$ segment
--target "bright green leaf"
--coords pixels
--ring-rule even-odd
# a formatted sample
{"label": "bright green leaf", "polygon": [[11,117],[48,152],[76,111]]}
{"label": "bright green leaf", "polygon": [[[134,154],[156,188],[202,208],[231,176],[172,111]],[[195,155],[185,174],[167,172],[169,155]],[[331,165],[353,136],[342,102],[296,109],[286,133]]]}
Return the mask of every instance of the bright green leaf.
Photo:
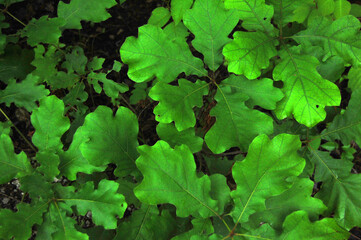
{"label": "bright green leaf", "polygon": [[311,223],[305,211],[298,211],[289,215],[286,219],[283,225],[284,229],[282,234],[278,239],[283,240],[306,239],[329,240],[341,240],[348,239],[350,234],[338,225],[333,219],[329,218],[325,218],[319,221]]}
{"label": "bright green leaf", "polygon": [[289,116],[293,115],[298,122],[307,126],[311,127],[324,120],[326,116],[325,106],[339,106],[341,99],[340,92],[337,86],[325,79],[323,79],[316,69],[320,62],[315,57],[308,55],[300,54],[300,48],[285,48],[287,49],[281,52],[281,62],[277,64],[273,71],[274,80],[283,80],[283,86],[282,90],[285,96],[279,103],[275,112],[279,119],[283,119]]}
{"label": "bright green leaf", "polygon": [[336,19],[338,19],[344,16],[348,15],[351,9],[351,3],[350,3],[346,0],[335,0],[334,5],[334,11],[333,13]]}
{"label": "bright green leaf", "polygon": [[262,133],[269,134],[273,132],[273,121],[271,117],[259,111],[248,108],[244,102],[250,98],[242,90],[242,83],[236,78],[227,78],[229,79],[223,80],[218,89],[215,98],[217,105],[211,110],[210,115],[216,117],[216,122],[207,133],[205,136],[205,141],[212,152],[217,154],[225,151],[232,147],[239,147],[245,151],[253,138]]}
{"label": "bright green leaf", "polygon": [[49,204],[48,211],[44,215],[44,221],[42,225],[37,228],[37,238],[41,239],[64,240],[64,239],[71,240],[89,240],[88,235],[77,231],[75,227],[76,221],[67,215],[67,211],[68,212],[72,210],[64,203],[60,202],[54,202]]}
{"label": "bright green leaf", "polygon": [[332,14],[334,12],[335,8],[335,1],[333,0],[317,0],[317,4],[318,10],[322,16],[326,16]]}
{"label": "bright green leaf", "polygon": [[274,110],[276,107],[276,103],[283,98],[283,94],[281,90],[277,88],[273,87],[273,82],[271,79],[265,78],[257,80],[249,80],[243,76],[239,76],[231,75],[229,78],[221,83],[222,86],[228,86],[234,88],[243,93],[249,96],[249,98],[246,102],[248,106],[252,107],[256,105],[269,110]]}
{"label": "bright green leaf", "polygon": [[226,45],[223,49],[223,54],[225,58],[228,63],[228,71],[239,75],[244,74],[247,78],[251,79],[255,79],[261,75],[261,70],[265,69],[269,66],[271,57],[276,56],[277,52],[275,46],[278,46],[278,41],[272,38],[261,32],[244,32],[238,31],[233,34],[234,40]]}
{"label": "bright green leaf", "polygon": [[123,83],[118,83],[114,81],[107,78],[107,74],[103,73],[99,73],[91,72],[88,76],[88,80],[90,84],[92,84],[94,88],[97,93],[100,93],[102,89],[98,82],[102,83],[104,92],[107,96],[113,99],[114,99],[118,98],[120,93],[123,93],[129,90],[129,87]]}
{"label": "bright green leaf", "polygon": [[149,19],[148,20],[148,24],[151,24],[156,26],[163,27],[169,20],[171,16],[171,15],[168,9],[163,7],[159,7],[153,10],[151,15]]}
{"label": "bright green leaf", "polygon": [[271,25],[271,20],[273,16],[274,10],[272,6],[265,4],[265,0],[225,0],[225,5],[227,9],[237,9],[239,13],[239,16],[242,21],[242,27],[250,31],[262,31],[268,35],[272,35],[274,28],[272,24]]}
{"label": "bright green leaf", "polygon": [[228,37],[239,20],[236,10],[225,10],[222,0],[196,0],[191,10],[187,10],[183,17],[183,21],[185,25],[195,36],[195,39],[191,42],[195,49],[204,55],[204,61],[212,71],[216,71],[223,62],[222,49],[224,45],[231,41]]}
{"label": "bright green leaf", "polygon": [[309,15],[312,10],[316,7],[315,2],[314,0],[296,0],[298,1],[290,0],[266,0],[267,5],[268,4],[272,4],[274,8],[274,20],[276,24],[283,27],[289,23],[290,22],[294,22],[303,23]]}
{"label": "bright green leaf", "polygon": [[105,170],[106,166],[95,167],[88,162],[83,156],[80,151],[79,147],[83,141],[83,137],[81,128],[75,132],[72,143],[67,151],[61,151],[59,154],[60,159],[60,163],[58,169],[60,170],[60,174],[65,176],[71,181],[76,180],[76,176],[78,172],[87,173],[85,174],[90,174],[94,172],[100,172]]}
{"label": "bright green leaf", "polygon": [[172,18],[173,18],[176,25],[182,20],[183,16],[187,9],[188,9],[192,6],[193,2],[193,0],[171,0],[171,10]]}

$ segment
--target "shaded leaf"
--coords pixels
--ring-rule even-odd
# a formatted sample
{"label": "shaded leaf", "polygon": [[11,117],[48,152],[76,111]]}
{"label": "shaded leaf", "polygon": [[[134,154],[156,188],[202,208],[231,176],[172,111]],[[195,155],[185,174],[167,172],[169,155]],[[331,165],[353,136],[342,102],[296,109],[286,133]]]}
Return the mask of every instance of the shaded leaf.
{"label": "shaded leaf", "polygon": [[22,31],[21,34],[22,37],[28,37],[27,41],[29,45],[34,47],[40,43],[53,44],[57,44],[62,33],[60,29],[65,23],[64,19],[60,18],[48,18],[48,16],[43,16],[38,19],[33,18],[26,26]]}
{"label": "shaded leaf", "polygon": [[195,113],[194,115],[193,106],[201,107],[203,103],[203,99],[202,97],[208,93],[208,84],[204,82],[199,81],[193,83],[185,79],[179,79],[178,82],[179,86],[173,86],[165,83],[159,82],[156,85],[152,87],[149,93],[149,97],[156,101],[159,101],[159,103],[154,109],[154,113],[158,122],[165,123],[171,123],[173,120],[178,131],[182,131],[188,128],[195,126],[196,122]]}
{"label": "shaded leaf", "polygon": [[348,176],[340,178],[330,178],[322,183],[321,189],[316,195],[316,197],[321,199],[328,208],[326,212],[326,216],[330,216],[334,212],[334,217],[337,222],[342,226],[349,230],[353,227],[361,225],[361,204],[360,200],[361,196],[361,175],[357,174],[349,174]]}
{"label": "shaded leaf", "polygon": [[135,163],[144,176],[143,180],[134,190],[136,197],[143,203],[155,205],[154,204],[170,203],[176,206],[178,217],[186,217],[190,215],[203,217],[203,218],[216,215],[224,209],[218,209],[218,202],[211,198],[211,179],[206,175],[199,178],[196,173],[196,167],[193,156],[188,147],[184,145],[177,146],[173,150],[165,141],[159,141],[151,147],[144,145],[137,148],[141,155]]}
{"label": "shaded leaf", "polygon": [[94,112],[87,115],[85,119],[84,124],[81,128],[83,142],[79,146],[81,153],[90,164],[99,167],[103,166],[109,163],[113,163],[117,164],[117,169],[120,175],[127,175],[136,169],[134,162],[138,155],[136,148],[138,145],[137,137],[138,133],[138,122],[136,116],[128,109],[124,107],[119,107],[114,117],[111,108],[103,106],[99,106]]}
{"label": "shaded leaf", "polygon": [[195,135],[195,131],[193,128],[189,128],[179,132],[173,124],[165,124],[161,123],[159,124],[158,124],[156,129],[157,133],[161,139],[165,141],[172,147],[184,144],[188,146],[189,148],[193,153],[201,151],[203,143],[203,139],[202,138]]}
{"label": "shaded leaf", "polygon": [[23,151],[19,154],[15,154],[13,144],[11,139],[8,134],[2,133],[0,136],[0,184],[6,183],[17,176],[21,176],[31,172],[31,167],[30,163],[27,158],[26,154]]}
{"label": "shaded leaf", "polygon": [[81,29],[81,21],[90,21],[96,23],[101,22],[106,20],[111,16],[106,10],[116,5],[118,3],[114,0],[104,0],[100,1],[96,0],[73,0],[68,4],[63,2],[59,2],[57,10],[58,17],[66,20],[66,24],[62,27],[65,29]]}
{"label": "shaded leaf", "polygon": [[122,218],[125,211],[127,207],[124,196],[118,193],[117,192],[119,186],[116,182],[104,179],[99,182],[97,189],[94,189],[94,182],[88,182],[81,186],[81,188],[75,192],[72,187],[67,187],[65,193],[60,195],[63,201],[70,206],[75,206],[80,214],[85,215],[88,211],[92,211],[92,219],[96,225],[100,225],[107,229],[115,229],[117,226],[117,221],[116,216]]}

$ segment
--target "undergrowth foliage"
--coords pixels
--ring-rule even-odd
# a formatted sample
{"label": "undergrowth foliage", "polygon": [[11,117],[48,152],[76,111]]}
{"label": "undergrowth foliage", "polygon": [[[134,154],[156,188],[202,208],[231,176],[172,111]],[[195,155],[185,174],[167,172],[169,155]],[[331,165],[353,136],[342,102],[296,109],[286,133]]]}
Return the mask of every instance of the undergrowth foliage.
{"label": "undergrowth foliage", "polygon": [[[37,239],[170,239],[174,240],[203,239],[348,239],[352,228],[361,226],[361,177],[354,154],[361,142],[361,57],[360,6],[343,0],[171,0],[154,10],[147,24],[138,28],[138,36],[128,37],[120,49],[120,58],[110,70],[103,67],[104,57],[87,58],[82,47],[62,44],[59,39],[66,29],[82,29],[81,21],[98,23],[112,17],[106,10],[125,1],[105,0],[71,0],[69,4],[59,1],[56,18],[45,16],[23,23],[7,9],[21,0],[1,0],[0,28],[6,29],[8,17],[25,25],[17,34],[0,36],[0,79],[4,87],[0,91],[1,105],[21,107],[31,113],[31,123],[35,130],[29,143],[34,153],[15,153],[12,137],[11,120],[0,123],[0,185],[17,178],[21,189],[31,200],[18,202],[16,210],[0,209],[0,239],[29,239],[34,232]],[[134,106],[146,101],[156,103],[153,110],[159,141],[150,144],[138,124],[141,114]],[[90,94],[102,94],[111,100],[112,106],[99,105],[94,110],[87,103]],[[110,79],[109,74],[120,71],[124,63],[128,68],[128,76],[134,83],[131,87],[123,82]],[[76,222],[77,216],[91,216],[94,227],[84,229]],[[352,96],[341,108],[341,90]],[[105,173],[110,167],[115,168],[113,180]]]}

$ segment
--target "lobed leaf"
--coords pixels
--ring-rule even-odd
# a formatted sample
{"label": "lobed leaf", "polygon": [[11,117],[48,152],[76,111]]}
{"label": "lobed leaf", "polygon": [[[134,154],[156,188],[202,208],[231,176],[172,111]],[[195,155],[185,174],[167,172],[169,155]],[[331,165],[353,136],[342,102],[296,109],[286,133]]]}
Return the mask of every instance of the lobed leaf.
{"label": "lobed leaf", "polygon": [[226,10],[222,0],[196,0],[192,8],[192,9],[186,11],[183,17],[183,21],[185,25],[195,36],[195,38],[192,42],[192,44],[196,50],[203,54],[204,58],[204,61],[212,71],[216,71],[223,62],[222,49],[224,45],[230,41],[228,36],[237,24],[239,20],[236,10]]}
{"label": "lobed leaf", "polygon": [[[203,64],[201,60],[194,57],[186,44],[178,44],[174,41],[169,41],[169,40],[166,34],[167,32],[156,26],[147,24],[139,28],[138,39],[132,37],[128,37],[120,49],[120,54],[123,62],[129,65],[128,74],[129,78],[136,82],[150,81],[155,76],[159,81],[167,83],[173,81],[179,74],[183,72],[187,75],[193,74],[199,76],[205,76],[206,72],[203,67]],[[185,42],[184,37],[179,37],[178,41]]]}
{"label": "lobed leaf", "polygon": [[107,229],[115,229],[117,226],[117,221],[116,216],[122,218],[125,211],[127,207],[124,196],[118,193],[117,192],[119,185],[118,183],[104,179],[99,182],[97,189],[94,189],[94,182],[88,182],[81,186],[81,188],[75,192],[73,188],[67,187],[65,191],[60,195],[61,200],[65,202],[70,207],[75,206],[80,214],[84,215],[90,210],[92,214],[92,219],[96,225],[100,225]]}
{"label": "lobed leaf", "polygon": [[274,80],[283,80],[283,86],[282,90],[285,96],[278,104],[277,108],[275,111],[276,115],[279,119],[283,119],[289,116],[293,115],[298,122],[307,126],[307,127],[311,127],[324,120],[326,116],[325,106],[337,106],[340,104],[341,98],[340,92],[337,86],[333,83],[325,79],[323,79],[316,69],[319,63],[319,62],[315,57],[308,55],[300,54],[300,48],[295,47],[291,48],[286,47],[285,50],[281,52],[281,61],[275,67],[273,71],[273,76]]}
{"label": "lobed leaf", "polygon": [[173,86],[165,83],[159,82],[154,86],[151,89],[149,93],[149,97],[156,101],[159,101],[159,103],[154,109],[154,113],[158,122],[165,123],[170,123],[174,120],[176,128],[179,132],[191,127],[194,127],[196,123],[196,119],[193,110],[194,106],[201,107],[203,103],[202,97],[208,93],[208,86],[205,82],[197,81],[193,83],[185,79],[178,79],[178,86]]}
{"label": "lobed leaf", "polygon": [[361,110],[360,102],[361,100],[361,90],[359,89],[352,93],[350,101],[348,106],[344,114],[336,116],[332,122],[321,134],[321,138],[333,141],[333,140],[338,139],[342,141],[346,145],[354,141],[361,146],[361,115],[359,114]]}
{"label": "lobed leaf", "polygon": [[273,35],[274,28],[271,22],[274,12],[273,6],[265,4],[265,0],[225,0],[225,7],[228,9],[238,9],[239,16],[242,21],[242,27],[249,31],[258,31],[263,32],[268,34],[266,35]]}
{"label": "lobed leaf", "polygon": [[223,54],[225,57],[225,59],[228,63],[228,71],[239,75],[241,74],[245,75],[248,79],[255,79],[261,75],[261,70],[265,69],[269,66],[270,62],[269,60],[277,54],[276,47],[278,45],[278,41],[271,37],[261,32],[242,32],[238,31],[233,34],[234,40],[226,45],[223,49]]}
{"label": "lobed leaf", "polygon": [[136,169],[134,162],[138,155],[136,148],[138,145],[137,137],[138,133],[138,122],[136,116],[128,109],[124,107],[119,107],[114,117],[111,108],[103,106],[99,106],[94,112],[87,115],[84,122],[83,126],[76,131],[82,131],[82,142],[79,147],[81,153],[90,164],[97,167],[101,167],[109,163],[113,163],[117,164],[117,170],[119,174],[123,176],[129,174]]}
{"label": "lobed leaf", "polygon": [[301,143],[296,135],[280,134],[271,140],[265,135],[261,135],[255,138],[250,145],[247,156],[243,161],[234,163],[232,170],[232,174],[237,186],[236,190],[231,192],[231,196],[234,200],[235,206],[231,214],[235,222],[248,222],[251,214],[261,211],[266,210],[265,199],[278,195],[291,187],[293,183],[290,178],[301,174],[305,165],[305,160],[297,155],[297,151],[301,148]]}
{"label": "lobed leaf", "polygon": [[216,117],[216,122],[206,134],[205,137],[205,142],[212,152],[217,154],[225,151],[232,147],[239,147],[245,151],[253,138],[262,133],[269,134],[273,132],[273,120],[266,114],[256,110],[250,109],[243,103],[250,98],[242,90],[242,83],[236,78],[231,77],[223,81],[219,86],[215,99],[217,101],[217,105],[211,110],[210,115]]}
{"label": "lobed leaf", "polygon": [[[146,145],[138,147],[140,155],[136,162],[137,166],[142,173],[144,177],[143,181],[134,190],[136,197],[143,203],[154,205],[157,204],[170,203],[176,206],[177,210],[177,216],[182,217],[188,217],[189,215],[198,216],[203,218],[213,216],[223,212],[223,210],[218,207],[219,201],[212,199],[211,194],[211,179],[206,175],[199,178],[196,173],[196,167],[192,153],[186,145],[176,146],[173,150],[165,141],[159,141],[151,147]],[[225,189],[218,189],[224,191],[229,188],[224,184]],[[213,194],[217,195],[212,188]]]}
{"label": "lobed leaf", "polygon": [[118,3],[114,0],[104,0],[100,1],[96,0],[73,0],[68,4],[63,2],[59,2],[57,10],[58,16],[59,18],[63,18],[66,22],[62,29],[82,29],[81,21],[90,21],[96,23],[101,22],[106,20],[111,16],[106,10],[116,5]]}

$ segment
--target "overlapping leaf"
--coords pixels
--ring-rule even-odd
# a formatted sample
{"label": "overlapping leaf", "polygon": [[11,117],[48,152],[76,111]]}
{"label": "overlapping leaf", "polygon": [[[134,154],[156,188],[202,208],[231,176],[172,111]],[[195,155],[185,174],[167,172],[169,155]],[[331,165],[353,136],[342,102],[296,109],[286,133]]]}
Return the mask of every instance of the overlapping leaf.
{"label": "overlapping leaf", "polygon": [[271,25],[271,20],[273,16],[274,11],[273,6],[265,4],[265,0],[225,0],[225,4],[226,8],[231,9],[237,9],[239,13],[240,18],[243,22],[242,23],[242,27],[250,31],[261,31],[268,34],[268,35],[272,35],[274,28],[272,24]]}
{"label": "overlapping leaf", "polygon": [[[290,22],[294,22],[303,23],[305,20],[310,14],[311,10],[316,8],[315,1],[313,0],[299,0],[295,1],[291,0],[281,0],[283,1],[275,0],[266,0],[266,3],[271,4],[273,5],[274,9],[274,22],[280,26],[280,27],[284,27],[286,25]],[[328,5],[328,8],[330,8],[330,5]]]}
{"label": "overlapping leaf", "polygon": [[331,239],[338,240],[348,239],[350,234],[338,225],[337,224],[334,219],[329,218],[325,218],[319,221],[311,223],[308,218],[307,213],[303,211],[298,211],[289,215],[286,219],[283,225],[284,230],[282,234],[278,239],[282,240],[305,239],[312,239],[327,240]]}
{"label": "overlapping leaf", "polygon": [[[204,70],[202,61],[194,57],[186,44],[178,44],[174,41],[170,41],[166,34],[166,31],[156,26],[147,24],[139,28],[138,39],[134,37],[128,37],[120,49],[120,54],[123,62],[129,65],[128,75],[134,82],[141,82],[148,81],[155,77],[160,81],[167,83],[173,81],[179,74],[183,72],[188,75],[194,74],[195,75],[202,76],[206,75],[206,71]],[[186,41],[183,38],[178,41]]]}
{"label": "overlapping leaf", "polygon": [[202,138],[195,135],[195,131],[193,128],[189,128],[179,132],[173,124],[165,124],[161,123],[159,124],[158,124],[156,129],[157,133],[161,139],[167,142],[172,147],[183,144],[187,145],[192,152],[199,152],[202,148],[203,143],[203,139]]}
{"label": "overlapping leaf", "polygon": [[12,179],[17,176],[25,175],[31,172],[31,167],[30,163],[27,158],[26,154],[23,151],[19,154],[15,154],[13,144],[11,139],[7,133],[2,133],[0,136],[0,184],[6,183]]}
{"label": "overlapping leaf", "polygon": [[350,15],[349,15],[333,21],[323,17],[314,18],[310,23],[307,29],[296,34],[293,39],[306,46],[312,45],[317,46],[322,46],[324,50],[324,58],[327,58],[333,55],[337,55],[343,58],[345,62],[357,66],[361,66],[361,34],[359,30],[361,26],[360,20]]}
{"label": "overlapping leaf", "polygon": [[316,197],[320,198],[325,204],[328,208],[326,212],[327,215],[334,213],[334,217],[339,224],[349,230],[353,227],[361,225],[361,203],[359,200],[361,197],[361,174],[349,174],[348,176],[340,178],[333,177],[328,180],[323,182],[321,189],[316,195]]}
{"label": "overlapping leaf", "polygon": [[192,42],[192,44],[197,51],[201,52],[204,56],[204,61],[212,71],[216,71],[219,66],[223,63],[222,49],[224,45],[230,41],[228,36],[236,25],[239,20],[236,10],[227,10],[224,8],[224,4],[222,0],[196,0],[191,10],[186,11],[183,17],[183,21],[185,25],[195,36],[195,38]]}
{"label": "overlapping leaf", "polygon": [[112,111],[110,108],[103,106],[99,106],[94,112],[87,115],[84,124],[81,128],[83,141],[79,147],[82,155],[91,164],[98,167],[103,166],[109,163],[113,163],[117,164],[117,170],[121,175],[125,175],[129,174],[136,169],[134,162],[138,155],[136,148],[138,145],[137,137],[138,131],[138,122],[136,116],[128,109],[124,107],[120,107],[114,117]]}
{"label": "overlapping leaf", "polygon": [[25,78],[30,72],[34,70],[34,67],[30,65],[31,61],[35,58],[32,50],[27,49],[23,49],[19,46],[8,44],[4,50],[4,54],[0,55],[0,78],[3,83],[8,83],[10,79],[16,78],[21,80]]}
{"label": "overlapping leaf", "polygon": [[198,81],[193,83],[185,79],[179,79],[178,82],[179,86],[173,86],[165,83],[159,82],[150,90],[149,95],[153,100],[159,101],[159,104],[155,107],[154,112],[156,116],[156,120],[162,123],[171,123],[173,120],[178,131],[182,131],[188,128],[195,126],[196,120],[195,115],[193,111],[194,106],[201,107],[203,103],[203,99],[202,97],[208,93],[208,84],[204,82]]}
{"label": "overlapping leaf", "polygon": [[193,0],[171,0],[171,11],[172,17],[174,20],[175,24],[178,24],[181,20],[185,12],[192,6],[193,2]]}
{"label": "overlapping leaf", "polygon": [[333,178],[337,179],[341,177],[345,177],[349,175],[353,166],[353,163],[349,161],[342,159],[336,159],[331,157],[329,152],[327,152],[316,150],[310,147],[309,148],[309,153],[311,161],[316,165],[315,174],[314,178],[316,182],[325,181],[329,180]]}
{"label": "overlapping leaf", "polygon": [[217,91],[215,98],[217,104],[211,111],[209,114],[216,117],[216,122],[207,133],[205,136],[205,141],[210,149],[215,153],[221,153],[232,147],[239,147],[243,150],[246,150],[250,142],[258,135],[263,133],[265,134],[269,134],[273,132],[273,123],[272,118],[267,115],[266,114],[256,110],[250,109],[245,105],[245,101],[249,99],[245,92],[242,91],[242,83],[236,78],[228,78],[222,82]]}
{"label": "overlapping leaf", "polygon": [[64,240],[65,239],[74,240],[72,239],[83,240],[88,240],[89,238],[87,234],[79,232],[75,227],[76,221],[66,214],[72,211],[65,203],[61,202],[54,202],[49,204],[48,208],[43,217],[45,221],[37,229],[37,238],[42,239]]}
{"label": "overlapping leaf", "polygon": [[35,46],[41,43],[53,44],[57,44],[62,33],[60,29],[65,23],[64,19],[60,18],[48,18],[48,16],[43,16],[38,19],[32,19],[25,27],[22,32],[22,37],[28,37],[27,41],[30,46]]}
{"label": "overlapping leaf", "polygon": [[0,101],[6,103],[7,106],[10,106],[11,103],[15,103],[16,106],[25,108],[29,111],[32,111],[36,106],[35,102],[49,94],[49,90],[45,89],[44,85],[38,85],[37,82],[38,78],[30,73],[26,78],[26,79],[18,83],[17,84],[15,79],[10,80],[8,86],[4,90],[0,90]]}
{"label": "overlapping leaf", "polygon": [[36,224],[40,224],[43,222],[42,215],[47,209],[46,206],[46,202],[39,202],[33,205],[22,203],[17,205],[18,212],[14,212],[9,209],[1,209],[0,214],[0,223],[1,221],[0,230],[0,238],[5,239],[13,239],[11,238],[20,239],[29,239],[32,234],[32,226]]}
{"label": "overlapping leaf", "polygon": [[305,165],[305,160],[298,156],[297,151],[302,146],[297,136],[285,134],[281,134],[270,140],[266,135],[262,135],[255,138],[250,145],[247,156],[243,161],[235,163],[232,169],[232,174],[237,186],[236,190],[232,191],[231,195],[235,203],[235,207],[231,214],[235,222],[248,222],[251,214],[259,211],[266,210],[265,200],[270,197],[278,195],[288,189],[292,186],[292,181],[286,179],[288,178],[300,175]]}
{"label": "overlapping leaf", "polygon": [[319,62],[315,57],[308,55],[300,54],[300,48],[295,47],[291,48],[286,47],[286,49],[281,52],[281,62],[277,64],[273,71],[274,80],[283,80],[283,86],[282,90],[285,96],[279,103],[275,112],[279,119],[283,119],[289,116],[293,115],[298,122],[307,126],[311,127],[324,120],[326,116],[325,106],[339,106],[341,99],[340,92],[337,86],[333,83],[325,79],[323,79],[316,69]]}
{"label": "overlapping leaf", "polygon": [[348,106],[344,114],[336,116],[331,124],[322,132],[321,137],[325,139],[330,140],[340,139],[344,144],[348,145],[353,139],[357,144],[361,145],[361,103],[360,105],[361,99],[361,88],[352,93],[350,101]]}
{"label": "overlapping leaf", "polygon": [[94,182],[88,182],[75,192],[72,187],[68,187],[60,196],[63,201],[70,206],[76,206],[76,207],[80,214],[85,215],[88,211],[92,211],[92,219],[95,224],[103,226],[106,229],[115,229],[117,226],[117,221],[116,216],[122,218],[125,211],[127,207],[127,203],[125,201],[124,196],[118,193],[117,192],[119,185],[115,182],[104,179],[99,182],[97,189],[94,189]]}
{"label": "overlapping leaf", "polygon": [[131,217],[127,221],[121,222],[117,230],[117,234],[113,240],[133,239],[137,239],[141,240],[152,239],[166,240],[170,239],[172,231],[176,226],[174,218],[170,214],[167,210],[163,210],[160,215],[158,208],[155,206],[143,204],[141,208],[133,212]]}
{"label": "overlapping leaf", "polygon": [[[135,194],[143,203],[152,204],[170,203],[176,206],[177,210],[177,215],[181,217],[186,217],[190,215],[204,217],[202,218],[213,216],[224,211],[217,206],[222,199],[216,200],[212,199],[211,194],[211,179],[206,175],[197,178],[196,167],[193,156],[188,147],[184,145],[177,146],[173,150],[165,141],[159,141],[151,147],[144,145],[137,148],[141,155],[135,163],[144,176],[143,180],[134,190]],[[218,195],[223,192],[215,192],[212,188],[213,194]],[[224,192],[228,189],[218,189]]]}
{"label": "overlapping leaf", "polygon": [[87,161],[83,156],[80,151],[79,147],[83,141],[83,137],[81,129],[78,129],[74,135],[72,143],[67,151],[63,151],[59,153],[60,163],[58,168],[61,174],[65,176],[72,181],[76,180],[76,176],[78,172],[87,173],[85,174],[90,174],[94,172],[100,172],[105,170],[106,166],[102,166],[98,167],[94,166]]}
{"label": "overlapping leaf", "polygon": [[221,83],[221,86],[228,86],[236,89],[240,92],[245,94],[249,96],[249,98],[246,102],[247,106],[252,107],[256,105],[269,110],[273,110],[276,108],[276,104],[283,98],[283,94],[281,90],[277,88],[273,87],[273,82],[271,79],[265,78],[254,81],[255,80],[250,80],[243,76],[239,76],[231,75],[229,78]]}
{"label": "overlapping leaf", "polygon": [[312,191],[313,193],[314,182],[307,178],[301,178],[296,180],[294,184],[291,188],[279,195],[268,198],[265,203],[266,205],[266,210],[257,212],[250,217],[251,221],[257,226],[262,222],[266,222],[270,224],[273,228],[278,230],[282,230],[282,225],[287,216],[293,212],[300,210],[304,211],[308,213],[308,217],[313,221],[318,220],[319,216],[326,210],[326,206],[319,199],[311,197]]}

